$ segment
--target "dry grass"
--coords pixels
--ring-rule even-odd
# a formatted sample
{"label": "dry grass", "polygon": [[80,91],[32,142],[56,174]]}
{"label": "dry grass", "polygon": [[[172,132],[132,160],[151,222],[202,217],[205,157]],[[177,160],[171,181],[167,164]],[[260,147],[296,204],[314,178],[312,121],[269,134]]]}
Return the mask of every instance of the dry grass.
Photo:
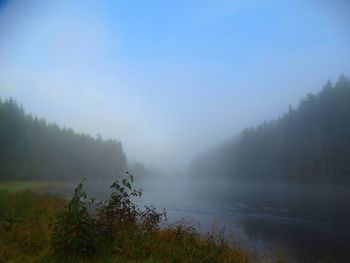
{"label": "dry grass", "polygon": [[50,223],[57,213],[65,207],[66,201],[61,198],[47,195],[42,195],[36,194],[28,190],[12,193],[4,191],[0,191],[0,262],[6,262],[17,259],[26,258],[34,258],[49,248],[50,238],[51,234]]}

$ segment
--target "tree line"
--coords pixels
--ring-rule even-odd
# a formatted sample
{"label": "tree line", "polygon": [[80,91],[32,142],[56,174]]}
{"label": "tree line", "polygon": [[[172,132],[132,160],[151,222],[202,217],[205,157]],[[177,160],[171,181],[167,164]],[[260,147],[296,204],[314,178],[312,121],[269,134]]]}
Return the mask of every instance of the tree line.
{"label": "tree line", "polygon": [[62,128],[55,124],[49,123],[45,120],[26,114],[22,106],[18,105],[15,100],[11,99],[0,100],[0,180],[67,180],[71,181],[86,178],[96,180],[110,180],[113,178],[120,177],[127,169],[127,162],[122,145],[119,141],[113,140],[104,140],[100,137],[95,138],[89,135],[76,133],[71,128]]}
{"label": "tree line", "polygon": [[290,106],[287,113],[275,120],[265,122],[258,126],[245,129],[236,140],[228,142],[208,152],[197,157],[193,162],[191,168],[191,173],[199,177],[228,178],[251,181],[279,181],[336,184],[350,183],[350,82],[347,77],[341,76],[334,85],[329,81],[317,95],[309,94],[301,100],[298,107],[294,109]]}

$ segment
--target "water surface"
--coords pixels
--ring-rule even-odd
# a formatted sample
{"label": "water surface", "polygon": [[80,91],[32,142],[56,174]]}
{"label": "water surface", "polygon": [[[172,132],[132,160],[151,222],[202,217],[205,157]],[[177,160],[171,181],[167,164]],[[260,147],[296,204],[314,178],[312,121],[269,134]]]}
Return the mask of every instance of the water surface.
{"label": "water surface", "polygon": [[152,204],[159,208],[167,208],[170,220],[175,221],[181,218],[186,218],[194,223],[200,223],[202,231],[209,231],[214,223],[218,228],[225,226],[226,232],[232,231],[237,239],[241,241],[244,246],[257,249],[262,254],[281,253],[297,262],[309,262],[318,261],[320,256],[324,257],[328,254],[338,262],[349,262],[350,234],[350,192],[347,187],[335,186],[331,187],[307,185],[296,185],[264,183],[243,183],[219,180],[213,181],[208,180],[174,179],[149,180],[140,184],[144,191],[144,195],[139,205]]}

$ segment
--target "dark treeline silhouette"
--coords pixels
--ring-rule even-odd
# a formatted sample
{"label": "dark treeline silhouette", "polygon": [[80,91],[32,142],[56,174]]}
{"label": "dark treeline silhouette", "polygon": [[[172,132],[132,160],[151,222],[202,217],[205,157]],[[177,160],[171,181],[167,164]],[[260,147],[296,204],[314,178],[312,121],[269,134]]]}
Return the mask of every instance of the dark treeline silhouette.
{"label": "dark treeline silhouette", "polygon": [[75,133],[72,129],[62,128],[55,124],[49,124],[43,119],[39,119],[25,113],[24,109],[20,106],[12,99],[0,101],[0,180],[79,180],[83,178],[103,180],[110,180],[123,174],[127,168],[126,158],[121,143],[114,140],[103,140],[100,137],[94,138],[88,135]]}
{"label": "dark treeline silhouette", "polygon": [[142,162],[136,161],[132,162],[128,162],[128,166],[129,170],[134,176],[137,180],[147,179],[154,179],[159,178],[162,176],[162,172],[155,167],[151,166],[145,166]]}
{"label": "dark treeline silhouette", "polygon": [[301,102],[296,110],[290,106],[288,112],[276,120],[264,123],[254,128],[245,129],[237,140],[229,142],[209,152],[197,157],[192,164],[191,172],[198,177],[225,178],[252,181],[274,181],[301,182],[335,184],[350,183],[350,80],[342,75],[334,85],[329,81],[318,95],[308,94]]}

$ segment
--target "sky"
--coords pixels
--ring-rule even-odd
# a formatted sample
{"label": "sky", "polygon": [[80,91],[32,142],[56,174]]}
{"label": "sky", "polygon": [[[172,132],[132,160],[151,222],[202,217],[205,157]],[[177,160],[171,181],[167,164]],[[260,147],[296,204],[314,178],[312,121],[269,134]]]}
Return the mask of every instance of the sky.
{"label": "sky", "polygon": [[342,74],[350,76],[350,0],[262,0],[258,1],[232,0],[151,0],[147,1],[129,0],[111,1],[69,0],[45,1],[23,0],[1,0],[0,5],[0,98],[13,97],[30,113],[74,130],[121,141],[129,160],[137,160],[162,169],[184,169],[195,155],[237,135],[242,129],[277,117],[287,110],[289,104],[297,106],[300,99],[310,92],[317,93],[328,79],[335,81]]}

